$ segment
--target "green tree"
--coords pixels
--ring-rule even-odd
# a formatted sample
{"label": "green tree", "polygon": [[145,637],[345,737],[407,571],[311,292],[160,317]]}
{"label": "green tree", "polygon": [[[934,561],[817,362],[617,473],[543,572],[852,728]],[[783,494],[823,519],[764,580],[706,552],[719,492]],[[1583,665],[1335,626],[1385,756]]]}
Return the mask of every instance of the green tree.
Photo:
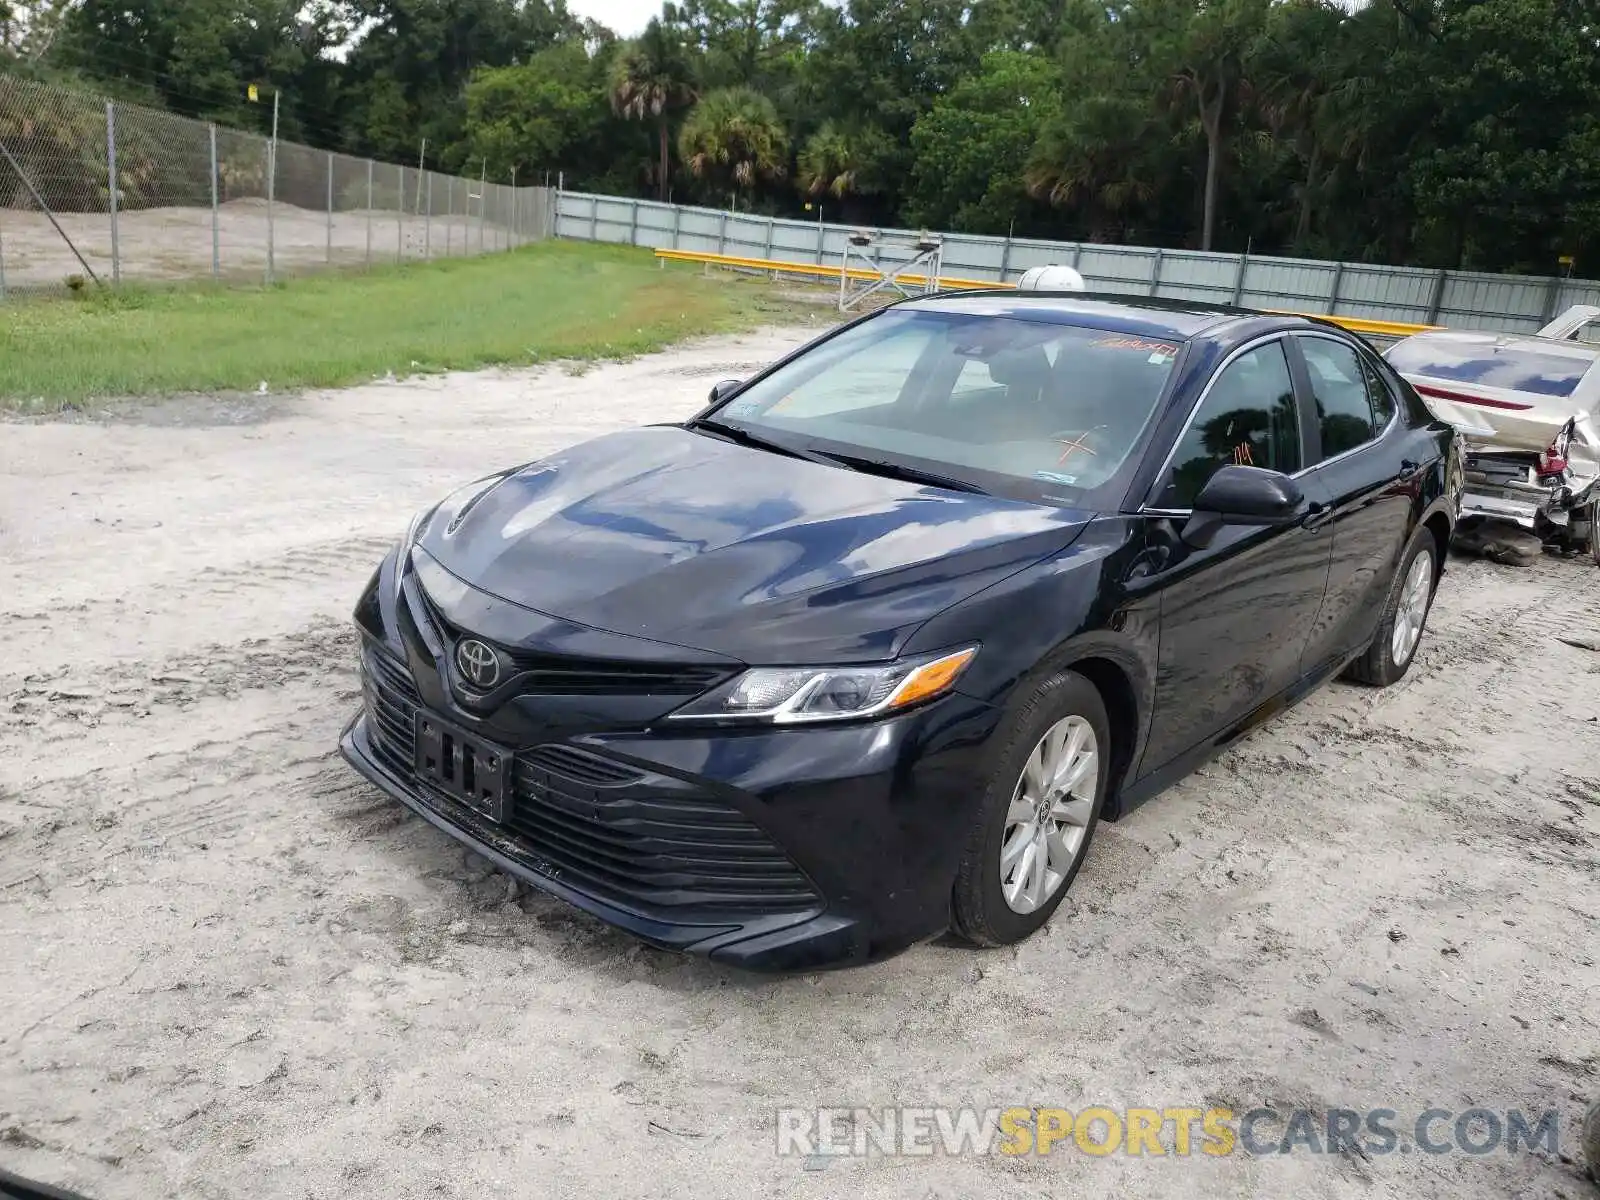
{"label": "green tree", "polygon": [[[670,194],[674,133],[690,164],[690,191],[748,203],[793,166],[796,187],[760,195],[775,213],[808,197],[863,223],[922,222],[956,229],[1061,233],[1104,239],[1474,268],[1551,271],[1564,253],[1593,275],[1600,225],[1600,37],[1594,0],[911,0],[682,0],[629,42],[556,0],[0,0],[0,67],[10,77],[76,82],[120,98],[266,132],[273,106],[244,100],[249,82],[280,96],[283,137],[412,164],[425,138],[429,165],[504,175],[554,167],[589,189]],[[130,195],[177,195],[180,162],[131,120],[119,142],[119,187]],[[321,174],[287,155],[278,193],[319,203]],[[37,155],[75,134],[19,127]],[[250,193],[252,167],[230,163],[224,187]],[[104,163],[88,163],[72,177],[103,180]]]}
{"label": "green tree", "polygon": [[1030,204],[1023,176],[1044,122],[1062,106],[1054,66],[1040,54],[1000,50],[985,57],[979,73],[964,79],[915,121],[910,138],[914,161],[906,202],[906,216],[915,224],[992,233],[1006,233],[1018,217],[1028,218]]}
{"label": "green tree", "polygon": [[565,170],[579,188],[604,171],[604,164],[593,160],[594,153],[607,151],[608,125],[614,120],[608,102],[604,63],[591,56],[580,42],[567,41],[540,51],[523,64],[479,71],[467,85],[464,136],[470,158],[484,161],[492,178],[508,178],[514,170],[526,181],[534,170]]}
{"label": "green tree", "polygon": [[710,92],[694,106],[679,133],[679,151],[694,176],[729,196],[732,205],[738,191],[751,192],[760,182],[773,180],[787,173],[787,138],[772,101],[748,88],[727,88]]}
{"label": "green tree", "polygon": [[1600,25],[1593,5],[1575,0],[1441,0],[1427,15],[1431,35],[1423,43],[1433,115],[1428,138],[1405,163],[1419,220],[1419,235],[1428,257],[1447,266],[1480,266],[1555,271],[1564,213],[1595,196],[1600,183],[1600,162],[1594,158],[1593,124],[1600,110]]}
{"label": "green tree", "polygon": [[668,199],[670,179],[670,123],[673,113],[693,101],[695,94],[693,67],[670,5],[665,14],[667,20],[652,18],[641,37],[623,46],[615,61],[610,86],[611,102],[616,112],[632,120],[653,122],[657,134],[658,160],[655,175],[659,200]]}
{"label": "green tree", "polygon": [[1119,241],[1157,192],[1155,171],[1146,138],[1151,124],[1148,106],[1141,98],[1125,93],[1092,93],[1062,107],[1045,125],[1031,155],[1024,179],[1030,194],[1054,206],[1075,211],[1090,242]]}
{"label": "green tree", "polygon": [[0,0],[0,65],[11,74],[34,73],[50,50],[72,6],[71,0]]}
{"label": "green tree", "polygon": [[1022,173],[1029,194],[1067,214],[1077,234],[1095,242],[1123,239],[1176,174],[1171,132],[1154,101],[1165,84],[1152,58],[1150,29],[1125,19],[1112,19],[1105,8],[1081,2],[1070,7],[1057,46],[1058,101],[1043,116],[1039,133]]}
{"label": "green tree", "polygon": [[351,148],[396,161],[414,161],[424,136],[429,143],[428,159],[447,169],[463,169],[469,152],[463,138],[466,84],[478,69],[513,65],[556,41],[581,36],[581,26],[559,0],[526,0],[514,5],[502,0],[347,0],[351,19],[366,30],[349,53],[340,76],[347,96],[341,105],[348,132],[345,140]]}
{"label": "green tree", "polygon": [[1169,79],[1168,96],[1174,104],[1190,105],[1200,124],[1206,145],[1200,249],[1211,250],[1214,242],[1220,175],[1226,140],[1239,107],[1247,56],[1263,31],[1270,0],[1146,0],[1141,15],[1152,21],[1158,33],[1154,45],[1156,60]]}
{"label": "green tree", "polygon": [[686,0],[676,11],[699,57],[698,75],[708,89],[732,86],[752,87],[775,99],[789,86],[814,37],[814,27],[821,0]]}
{"label": "green tree", "polygon": [[878,207],[889,217],[901,206],[903,181],[909,180],[914,160],[909,138],[916,120],[941,96],[978,69],[984,36],[968,24],[974,8],[967,0],[850,0],[843,8],[825,7],[816,14],[813,44],[796,79],[793,119],[801,142],[825,120],[847,125],[869,122],[885,135],[874,145],[880,156],[862,168],[901,186],[884,193]]}
{"label": "green tree", "polygon": [[888,185],[875,168],[888,154],[883,133],[872,125],[845,125],[829,121],[807,139],[798,156],[796,182],[801,193],[816,200],[828,195],[841,202],[845,220],[855,220],[862,199],[882,195]]}
{"label": "green tree", "polygon": [[1251,92],[1264,119],[1267,136],[1276,144],[1286,144],[1297,164],[1299,177],[1295,186],[1296,218],[1290,246],[1297,252],[1305,252],[1310,242],[1315,206],[1328,174],[1340,155],[1356,149],[1361,135],[1360,107],[1364,99],[1356,64],[1350,61],[1347,12],[1329,0],[1291,0],[1270,10],[1261,36],[1250,50],[1246,62]]}
{"label": "green tree", "polygon": [[257,83],[281,90],[287,99],[279,116],[283,137],[326,136],[320,120],[301,106],[301,79],[347,29],[328,8],[305,9],[292,0],[82,0],[64,16],[51,53],[51,65],[93,80],[120,97],[155,102],[174,112],[265,130],[270,122],[270,108],[247,103],[247,84]]}

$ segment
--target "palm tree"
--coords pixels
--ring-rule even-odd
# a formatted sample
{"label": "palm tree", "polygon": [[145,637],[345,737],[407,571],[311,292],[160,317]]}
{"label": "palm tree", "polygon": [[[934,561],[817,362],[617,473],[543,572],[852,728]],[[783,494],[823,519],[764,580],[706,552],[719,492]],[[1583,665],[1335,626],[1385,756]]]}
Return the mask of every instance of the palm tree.
{"label": "palm tree", "polygon": [[1206,142],[1201,250],[1211,250],[1216,226],[1220,171],[1225,141],[1239,103],[1239,94],[1245,83],[1245,59],[1265,25],[1270,0],[1169,0],[1155,10],[1168,21],[1157,50],[1168,67],[1168,101],[1176,106],[1193,102]]}
{"label": "palm tree", "polygon": [[881,165],[889,148],[882,132],[870,126],[846,127],[828,120],[805,143],[798,154],[796,185],[803,195],[814,198],[826,195],[839,200],[846,217],[859,207],[862,198],[881,194],[883,190]]}
{"label": "palm tree", "polygon": [[733,201],[736,189],[751,190],[758,181],[781,177],[786,171],[788,149],[786,133],[771,100],[749,88],[735,87],[710,92],[692,109],[679,134],[679,151],[693,174],[715,186],[726,187]]}
{"label": "palm tree", "polygon": [[659,159],[657,170],[658,197],[667,201],[670,178],[670,145],[669,126],[671,114],[694,99],[692,66],[682,39],[658,18],[652,18],[640,37],[624,45],[613,66],[609,97],[615,112],[631,120],[654,120],[658,137]]}
{"label": "palm tree", "polygon": [[1057,207],[1077,207],[1087,220],[1090,241],[1105,241],[1125,226],[1128,217],[1154,196],[1150,158],[1142,152],[1149,123],[1146,106],[1134,95],[1090,95],[1064,107],[1042,130],[1023,180],[1030,195]]}
{"label": "palm tree", "polygon": [[1293,248],[1304,253],[1311,234],[1314,202],[1331,165],[1360,148],[1361,80],[1346,60],[1347,13],[1329,0],[1303,0],[1272,9],[1266,31],[1247,59],[1254,97],[1272,140],[1286,142],[1302,166]]}
{"label": "palm tree", "polygon": [[797,185],[804,194],[815,198],[829,193],[838,199],[858,191],[862,164],[851,137],[841,128],[829,120],[807,140],[798,157]]}

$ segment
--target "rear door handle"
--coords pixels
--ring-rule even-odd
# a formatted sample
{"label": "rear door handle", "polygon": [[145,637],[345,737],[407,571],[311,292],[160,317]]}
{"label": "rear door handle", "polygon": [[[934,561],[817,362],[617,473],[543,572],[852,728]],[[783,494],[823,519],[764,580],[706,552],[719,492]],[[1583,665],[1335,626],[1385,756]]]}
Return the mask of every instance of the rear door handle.
{"label": "rear door handle", "polygon": [[1397,478],[1398,481],[1407,481],[1416,475],[1420,469],[1420,464],[1411,460],[1403,460]]}

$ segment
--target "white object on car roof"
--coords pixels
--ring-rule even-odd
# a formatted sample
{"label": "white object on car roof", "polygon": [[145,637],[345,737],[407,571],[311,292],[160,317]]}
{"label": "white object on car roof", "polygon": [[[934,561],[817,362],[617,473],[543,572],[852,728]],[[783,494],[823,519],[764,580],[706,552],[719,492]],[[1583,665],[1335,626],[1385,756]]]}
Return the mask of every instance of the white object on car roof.
{"label": "white object on car roof", "polygon": [[1026,271],[1016,285],[1019,291],[1046,291],[1055,292],[1087,290],[1084,278],[1075,268],[1062,265],[1046,265],[1032,268]]}

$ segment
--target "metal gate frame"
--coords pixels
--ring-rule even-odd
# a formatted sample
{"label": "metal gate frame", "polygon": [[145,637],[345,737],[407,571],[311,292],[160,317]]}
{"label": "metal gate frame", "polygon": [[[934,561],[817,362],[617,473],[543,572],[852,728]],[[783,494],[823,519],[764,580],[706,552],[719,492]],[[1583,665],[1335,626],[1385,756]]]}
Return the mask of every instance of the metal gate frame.
{"label": "metal gate frame", "polygon": [[[847,312],[875,293],[892,287],[904,298],[938,292],[943,250],[942,238],[923,233],[913,238],[858,231],[850,235],[841,256],[838,311]],[[912,257],[889,268],[866,254],[867,246],[885,246],[913,251]],[[860,260],[856,270],[871,272],[872,278],[864,287],[852,288],[852,257]],[[910,290],[916,286],[903,283],[901,277],[917,271],[925,276],[919,290]]]}

